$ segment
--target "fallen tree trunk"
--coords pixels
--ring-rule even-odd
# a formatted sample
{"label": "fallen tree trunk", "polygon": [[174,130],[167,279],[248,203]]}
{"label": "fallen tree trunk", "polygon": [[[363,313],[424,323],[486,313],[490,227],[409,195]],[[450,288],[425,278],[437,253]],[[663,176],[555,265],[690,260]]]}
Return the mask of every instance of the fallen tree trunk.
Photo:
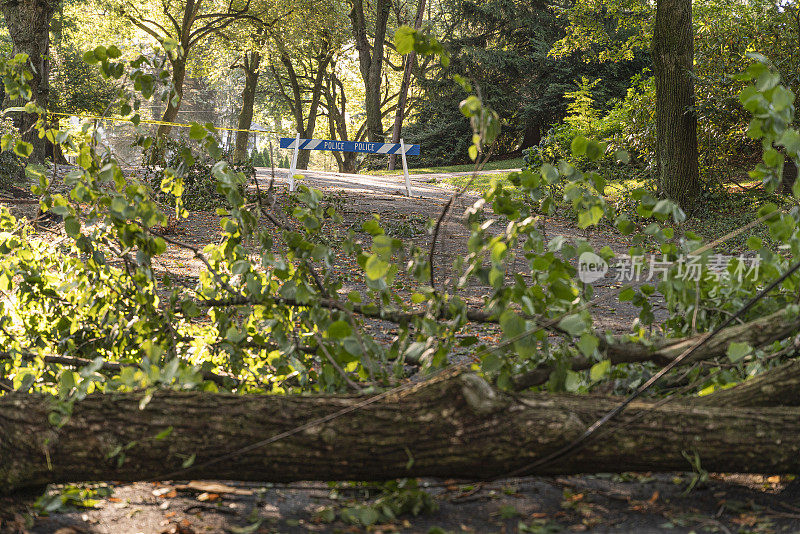
{"label": "fallen tree trunk", "polygon": [[[478,479],[500,477],[565,446],[620,400],[616,398],[561,395],[510,396],[497,392],[473,374],[431,380],[373,400],[367,396],[241,396],[195,392],[159,391],[141,410],[141,394],[93,395],[78,403],[66,425],[56,429],[47,420],[55,405],[51,397],[15,394],[0,397],[0,491],[54,482],[197,478],[269,481],[324,480],[374,480],[418,476]],[[616,430],[575,453],[538,468],[529,474],[686,470],[690,467],[681,452],[696,452],[708,471],[780,473],[800,471],[800,407],[747,408],[701,407],[682,400],[656,406],[651,401],[635,402],[607,427]],[[251,445],[289,431],[283,438],[257,448]],[[292,433],[297,427],[327,416],[329,420]],[[181,471],[183,461],[193,456],[194,466]],[[168,437],[156,436],[171,428]]]}

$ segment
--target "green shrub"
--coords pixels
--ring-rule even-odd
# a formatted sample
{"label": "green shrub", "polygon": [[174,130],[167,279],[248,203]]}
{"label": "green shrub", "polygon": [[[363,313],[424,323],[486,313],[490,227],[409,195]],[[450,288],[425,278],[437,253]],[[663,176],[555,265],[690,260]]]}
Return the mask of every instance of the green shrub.
{"label": "green shrub", "polygon": [[[0,190],[8,190],[14,186],[18,186],[25,183],[25,177],[24,166],[19,156],[17,156],[11,148],[15,145],[9,142],[9,149],[0,152]],[[8,118],[4,118],[0,120],[0,136],[11,133],[15,141],[18,136],[17,131],[13,124],[12,120]]]}
{"label": "green shrub", "polygon": [[[195,142],[184,137],[163,139],[158,145],[154,144],[143,152],[144,176],[146,182],[151,188],[157,201],[174,206],[177,198],[173,193],[162,190],[162,184],[166,170],[170,169],[183,180],[182,205],[189,210],[205,210],[227,204],[225,196],[219,191],[211,171],[216,161],[211,157]],[[243,163],[229,166],[235,172],[242,172],[248,177],[248,181],[254,179],[255,171],[252,158]],[[232,154],[224,154],[224,159],[232,162]],[[153,159],[153,152],[159,150],[160,157]],[[240,192],[244,195],[246,186],[242,186]]]}

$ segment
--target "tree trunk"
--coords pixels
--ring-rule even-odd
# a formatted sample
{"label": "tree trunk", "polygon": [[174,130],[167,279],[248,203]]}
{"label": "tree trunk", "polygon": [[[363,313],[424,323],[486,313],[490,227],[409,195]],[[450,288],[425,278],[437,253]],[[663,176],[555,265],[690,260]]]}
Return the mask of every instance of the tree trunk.
{"label": "tree trunk", "polygon": [[[13,54],[24,53],[28,55],[30,69],[33,75],[32,79],[28,82],[32,92],[32,99],[45,111],[48,107],[50,61],[49,56],[49,30],[50,22],[58,3],[48,0],[5,0],[1,5],[6,25],[13,43]],[[28,160],[35,162],[43,162],[48,154],[45,139],[39,138],[38,131],[32,128],[39,118],[34,114],[21,113],[15,119],[15,124],[20,131],[22,140],[32,144],[33,151]],[[12,105],[24,105],[23,101],[12,104],[6,102],[4,106]]]}
{"label": "tree trunk", "polygon": [[[319,111],[325,72],[331,57],[325,53],[325,55],[320,55],[318,59],[317,70],[314,81],[306,124],[305,135],[302,137],[313,138],[314,132],[316,128],[316,121]],[[298,156],[298,169],[307,169],[310,158],[310,150],[300,150]]]}
{"label": "tree trunk", "polygon": [[[186,60],[184,56],[171,61],[172,69],[172,80],[174,91],[177,96],[176,100],[173,104],[173,98],[170,99],[161,119],[164,122],[174,122],[179,111],[183,97],[183,87],[186,71]],[[158,127],[157,134],[157,138],[163,138],[170,133],[172,126],[163,124]]]}
{"label": "tree trunk", "polygon": [[539,123],[531,123],[527,124],[523,134],[523,137],[519,147],[521,149],[529,148],[538,145],[541,141],[541,129]]}
{"label": "tree trunk", "polygon": [[[400,139],[401,131],[405,113],[405,108],[408,90],[409,90],[413,66],[416,59],[416,53],[412,50],[405,58],[404,73],[398,98],[398,101],[392,133],[392,143],[398,143]],[[415,30],[421,27],[424,14],[425,4],[425,0],[418,0],[417,10],[415,20]],[[389,156],[388,166],[389,170],[394,170],[396,163],[396,153]]]}
{"label": "tree trunk", "polygon": [[781,185],[781,192],[790,196],[793,192],[793,187],[798,175],[798,168],[793,158],[789,157],[786,157],[783,169]]}
{"label": "tree trunk", "polygon": [[[332,65],[323,89],[326,102],[326,111],[331,139],[348,139],[348,132],[346,116],[346,93],[343,84],[336,74],[335,69],[335,64]],[[332,152],[340,173],[357,173],[357,154],[353,152]],[[358,137],[353,140],[358,141]]]}
{"label": "tree trunk", "polygon": [[697,142],[697,119],[693,108],[695,100],[692,75],[693,69],[693,36],[691,0],[658,0],[652,42],[652,55],[656,85],[656,146],[659,186],[662,194],[678,203],[686,210],[690,210],[699,197],[701,186],[699,178]]}
{"label": "tree trunk", "polygon": [[255,95],[259,76],[259,67],[261,59],[261,54],[256,51],[245,54],[242,66],[245,74],[245,84],[242,95],[242,108],[238,118],[235,146],[234,157],[234,162],[241,162],[247,159],[248,155],[248,150],[249,130],[252,124]]}
{"label": "tree trunk", "polygon": [[[57,405],[51,397],[20,394],[0,396],[0,491],[58,482],[198,478],[270,481],[323,480],[373,480],[424,476],[476,479],[502,477],[568,445],[621,400],[616,398],[541,394],[512,397],[496,391],[475,375],[464,374],[411,385],[405,390],[382,396],[321,396],[235,395],[161,390],[140,410],[141,394],[93,395],[76,404],[67,423],[56,429],[47,419]],[[678,400],[661,405],[652,401],[637,401],[604,428],[601,439],[590,440],[584,448],[525,473],[530,474],[687,470],[689,465],[682,453],[698,454],[704,470],[722,472],[790,473],[800,471],[800,407],[709,407]],[[185,459],[195,458],[191,468],[182,469]],[[156,436],[169,429],[169,435],[159,440]]]}
{"label": "tree trunk", "polygon": [[[287,71],[292,94],[291,99],[284,91],[284,95],[287,100],[295,120],[296,128],[301,138],[313,138],[318,114],[327,67],[331,59],[330,51],[328,46],[324,46],[316,58],[317,62],[317,68],[313,75],[313,85],[311,89],[311,100],[309,104],[307,119],[304,114],[303,105],[307,97],[289,56],[285,51],[281,55],[281,60]],[[310,159],[310,150],[299,150],[296,169],[306,169]],[[273,70],[276,81],[280,84],[280,77]]]}
{"label": "tree trunk", "polygon": [[375,28],[373,41],[371,45],[367,36],[366,20],[364,10],[363,0],[354,0],[350,15],[356,47],[359,54],[359,63],[365,90],[365,106],[367,137],[372,142],[384,142],[381,108],[381,95],[382,67],[384,59],[384,44],[391,5],[391,0],[376,0]]}

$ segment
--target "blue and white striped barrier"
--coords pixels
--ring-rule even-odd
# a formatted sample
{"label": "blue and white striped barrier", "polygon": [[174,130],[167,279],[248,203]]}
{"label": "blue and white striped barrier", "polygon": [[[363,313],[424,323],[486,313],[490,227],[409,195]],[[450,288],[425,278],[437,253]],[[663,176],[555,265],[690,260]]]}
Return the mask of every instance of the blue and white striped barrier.
{"label": "blue and white striped barrier", "polygon": [[381,154],[400,154],[402,159],[407,196],[411,196],[410,182],[407,165],[406,155],[420,155],[420,145],[406,145],[402,139],[397,143],[382,143],[312,139],[301,139],[298,132],[296,138],[279,138],[280,148],[293,149],[293,155],[289,175],[289,191],[294,191],[295,187],[294,178],[296,171],[296,166],[299,150],[319,150]]}
{"label": "blue and white striped barrier", "polygon": [[[406,155],[420,155],[420,145],[401,145],[401,143],[381,143],[327,140],[315,139],[299,139],[299,149],[310,150],[320,150],[350,152],[381,154],[401,154],[403,148]],[[297,146],[298,139],[294,138],[280,138],[280,148],[293,149]]]}

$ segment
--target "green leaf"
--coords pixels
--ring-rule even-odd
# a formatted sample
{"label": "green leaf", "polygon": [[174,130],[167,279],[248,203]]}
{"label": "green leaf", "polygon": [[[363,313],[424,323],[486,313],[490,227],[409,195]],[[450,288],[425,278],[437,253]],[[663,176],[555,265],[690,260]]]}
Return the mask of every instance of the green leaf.
{"label": "green leaf", "polygon": [[367,259],[364,270],[367,278],[371,280],[378,280],[384,277],[389,271],[390,266],[388,262],[381,260],[377,255],[373,254]]}
{"label": "green leaf", "polygon": [[236,275],[240,275],[246,273],[250,270],[250,262],[246,260],[236,260],[231,267],[232,274]]}
{"label": "green leaf", "polygon": [[564,386],[567,392],[572,392],[577,391],[581,384],[581,378],[580,374],[575,372],[571,370],[567,370],[566,375]]}
{"label": "green leaf", "polygon": [[737,342],[733,342],[729,344],[727,351],[727,355],[730,361],[734,363],[740,360],[752,352],[752,348],[749,344],[745,343]]}
{"label": "green leaf", "polygon": [[584,321],[581,316],[577,314],[573,314],[565,317],[558,323],[559,328],[565,331],[572,336],[577,336],[586,331],[586,326]]}
{"label": "green leaf", "polygon": [[394,241],[391,237],[384,235],[378,235],[373,238],[372,250],[380,259],[384,261],[389,261],[391,257],[393,249]]}
{"label": "green leaf", "polygon": [[604,145],[593,140],[588,142],[585,151],[587,156],[591,161],[595,161],[601,157],[604,153],[605,149]]}
{"label": "green leaf", "polygon": [[352,334],[352,329],[349,323],[345,321],[341,320],[337,320],[330,324],[327,331],[329,337],[336,339],[342,339],[348,337]]}
{"label": "green leaf", "polygon": [[24,141],[17,141],[13,150],[15,154],[21,157],[28,157],[32,154],[33,148],[32,144]]}
{"label": "green leaf", "polygon": [[402,25],[395,32],[394,38],[396,50],[400,54],[407,54],[413,51],[414,47],[416,30],[406,25]]}
{"label": "green leaf", "polygon": [[571,144],[571,150],[574,157],[579,157],[585,154],[589,143],[585,137],[581,136],[576,136],[573,140]]}
{"label": "green leaf", "polygon": [[505,256],[507,249],[507,245],[502,242],[498,242],[492,247],[491,254],[491,258],[493,263],[498,264],[502,262]]}
{"label": "green leaf", "polygon": [[113,45],[112,45],[106,49],[107,56],[110,58],[115,59],[120,57],[121,56],[121,52],[117,46]]}
{"label": "green leaf", "polygon": [[155,437],[156,440],[162,440],[170,436],[174,430],[172,426],[169,426],[169,427],[162,431],[158,433]]}
{"label": "green leaf", "polygon": [[587,332],[581,335],[580,340],[576,344],[578,348],[584,356],[588,357],[592,356],[599,345],[599,339],[595,336]]}
{"label": "green leaf", "polygon": [[64,219],[65,229],[66,233],[71,237],[77,237],[79,234],[81,229],[81,225],[77,218],[73,216],[69,216]]}
{"label": "green leaf", "polygon": [[753,250],[760,250],[763,245],[762,239],[756,236],[750,236],[747,240],[747,247]]}
{"label": "green leaf", "polygon": [[503,359],[496,354],[489,352],[484,355],[481,359],[481,367],[483,371],[489,373],[493,373],[501,369],[503,365]]}
{"label": "green leaf", "polygon": [[499,320],[502,331],[507,338],[513,338],[518,336],[525,332],[525,320],[521,317],[512,311],[507,309],[500,316]]}
{"label": "green leaf", "polygon": [[602,379],[607,375],[610,370],[611,366],[611,361],[607,359],[593,365],[590,370],[590,378],[594,383]]}
{"label": "green leaf", "polygon": [[373,218],[362,223],[362,229],[369,234],[374,237],[375,236],[384,234],[384,231],[381,227],[377,218]]}
{"label": "green leaf", "polygon": [[796,154],[800,152],[800,133],[799,131],[789,128],[784,131],[782,135],[778,141],[779,144],[785,147],[788,153],[792,154]]}
{"label": "green leaf", "polygon": [[100,45],[94,49],[94,57],[98,59],[100,61],[105,61],[107,58],[106,48],[104,46]]}
{"label": "green leaf", "polygon": [[191,139],[196,140],[200,140],[204,139],[206,135],[206,131],[199,123],[193,122],[191,125],[189,134]]}
{"label": "green leaf", "polygon": [[75,378],[76,374],[72,371],[66,370],[62,372],[62,373],[59,379],[59,396],[63,399],[67,398],[72,389],[76,386],[76,380]]}
{"label": "green leaf", "polygon": [[599,206],[593,206],[587,210],[579,212],[578,224],[581,229],[584,229],[590,226],[595,225],[601,220],[604,214],[603,209]]}
{"label": "green leaf", "polygon": [[632,287],[627,287],[619,293],[618,298],[620,302],[630,301],[634,299],[636,292]]}
{"label": "green leaf", "polygon": [[553,166],[545,162],[540,168],[541,175],[542,175],[548,184],[552,184],[556,182],[559,177],[559,173],[557,169]]}

